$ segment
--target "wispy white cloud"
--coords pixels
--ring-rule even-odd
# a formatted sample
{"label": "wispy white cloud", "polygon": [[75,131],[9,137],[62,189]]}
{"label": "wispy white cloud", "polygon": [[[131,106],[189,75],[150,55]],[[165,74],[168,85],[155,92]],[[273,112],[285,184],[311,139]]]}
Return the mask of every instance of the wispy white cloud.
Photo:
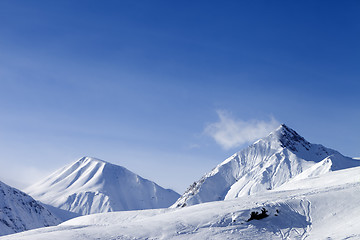
{"label": "wispy white cloud", "polygon": [[243,144],[252,142],[261,138],[265,136],[279,126],[279,122],[275,118],[271,118],[269,121],[259,120],[251,120],[247,121],[240,119],[236,119],[229,113],[225,111],[219,110],[217,112],[219,119],[219,121],[211,123],[206,126],[204,130],[205,134],[213,138],[221,147],[225,149],[229,149],[240,146]]}

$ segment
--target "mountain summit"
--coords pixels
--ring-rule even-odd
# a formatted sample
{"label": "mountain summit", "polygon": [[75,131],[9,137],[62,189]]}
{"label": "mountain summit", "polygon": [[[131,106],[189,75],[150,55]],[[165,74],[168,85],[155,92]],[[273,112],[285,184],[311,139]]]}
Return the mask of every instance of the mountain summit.
{"label": "mountain summit", "polygon": [[356,166],[360,166],[360,161],[343,156],[338,152],[318,144],[313,144],[307,141],[294,130],[283,124],[274,131],[264,138],[257,141],[248,147],[236,153],[218,165],[210,172],[206,174],[198,181],[193,183],[172,207],[182,207],[207,202],[228,199],[233,199],[242,196],[249,195],[270,190],[282,185],[292,179],[297,178],[303,178],[320,175],[327,172]]}
{"label": "mountain summit", "polygon": [[55,172],[43,180],[27,188],[25,191],[38,200],[55,207],[65,210],[82,214],[83,215],[95,213],[128,210],[133,210],[169,207],[180,196],[176,192],[161,187],[155,183],[139,176],[123,167],[109,163],[99,159],[88,157],[83,157],[77,161]]}

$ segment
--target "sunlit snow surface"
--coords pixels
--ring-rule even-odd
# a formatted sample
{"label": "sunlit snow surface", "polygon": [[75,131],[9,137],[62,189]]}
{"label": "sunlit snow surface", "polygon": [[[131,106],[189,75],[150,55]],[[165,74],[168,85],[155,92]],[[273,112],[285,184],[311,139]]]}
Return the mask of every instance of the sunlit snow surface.
{"label": "sunlit snow surface", "polygon": [[[195,183],[168,209],[128,211],[94,214],[73,219],[54,227],[44,228],[7,236],[1,239],[31,240],[44,239],[104,239],[108,240],[123,239],[360,239],[360,161],[342,155],[336,151],[317,144],[311,144],[287,126],[281,125],[277,130],[227,159]],[[84,158],[73,164],[66,167],[28,190],[38,198],[54,206],[84,214],[109,211],[111,205],[111,211],[126,210],[123,206],[132,206],[131,210],[149,208],[160,199],[156,194],[161,193],[154,183],[144,181],[138,176],[121,167],[110,165],[102,160]],[[260,212],[264,207],[269,216],[259,220],[248,221],[252,212]],[[118,204],[112,204],[104,198],[104,192],[118,199]],[[124,191],[111,187],[113,182],[126,183],[119,186],[125,186]],[[144,205],[144,199],[149,199],[150,195],[152,200]],[[134,186],[139,187],[139,191],[134,191]]]}
{"label": "sunlit snow surface", "polygon": [[[219,239],[360,239],[360,167],[356,167],[339,171],[326,173],[320,176],[296,180],[287,183],[277,190],[270,190],[260,194],[245,196],[236,199],[206,203],[183,208],[149,210],[118,212],[95,214],[76,218],[63,223],[58,226],[39,229],[7,236],[0,239],[18,240],[79,239],[89,240],[94,239]],[[266,208],[270,216],[264,219],[247,222],[252,211],[259,211],[262,207]]]}
{"label": "sunlit snow surface", "polygon": [[153,182],[143,178],[123,167],[109,163],[99,159],[88,157],[83,157],[77,161],[56,171],[48,177],[24,190],[37,200],[54,207],[84,215],[88,214],[106,212],[126,210],[134,210],[160,208],[168,207],[175,202],[180,195],[169,189],[165,189]]}
{"label": "sunlit snow surface", "polygon": [[228,200],[263,192],[271,189],[275,189],[285,183],[294,178],[303,178],[320,175],[331,171],[360,166],[360,161],[342,155],[338,152],[318,144],[313,144],[307,141],[292,129],[283,124],[280,127],[266,137],[257,141],[253,144],[230,157],[221,163],[208,173],[204,175],[201,179],[190,186],[187,190],[171,207],[183,207],[211,201]]}

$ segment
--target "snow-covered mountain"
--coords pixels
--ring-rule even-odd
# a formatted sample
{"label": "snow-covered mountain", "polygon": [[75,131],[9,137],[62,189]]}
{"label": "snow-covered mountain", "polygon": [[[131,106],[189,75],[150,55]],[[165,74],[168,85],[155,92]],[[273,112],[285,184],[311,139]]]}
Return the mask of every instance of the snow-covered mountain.
{"label": "snow-covered mountain", "polygon": [[[6,236],[5,240],[69,240],[73,239],[82,240],[135,239],[201,239],[220,239],[249,239],[304,239],[308,240],[329,239],[360,239],[360,180],[360,167],[328,172],[319,176],[288,182],[276,190],[267,191],[230,200],[205,203],[183,208],[117,212],[96,214],[74,218],[55,227],[43,228]],[[263,208],[267,211],[263,219],[256,220],[250,220],[254,212],[261,212]]]}
{"label": "snow-covered mountain", "polygon": [[180,195],[171,190],[163,188],[153,182],[143,178],[137,175],[123,167],[106,162],[95,158],[87,157],[83,157],[77,161],[55,172],[43,180],[27,188],[25,191],[36,199],[46,204],[69,211],[79,213],[83,215],[95,213],[128,210],[132,210],[168,207],[176,201]]}
{"label": "snow-covered mountain", "polygon": [[282,123],[280,127],[266,137],[257,141],[253,144],[228,158],[216,167],[210,172],[206,174],[198,181],[193,183],[181,197],[171,207],[182,207],[206,202],[230,199],[262,192],[276,188],[287,182],[294,177],[303,178],[320,175],[330,171],[353,167],[360,166],[360,161],[346,157],[336,151],[317,144],[311,144],[293,130]]}
{"label": "snow-covered mountain", "polygon": [[60,223],[60,220],[58,219],[43,206],[28,195],[14,188],[7,185],[0,181],[0,235],[4,235],[23,231],[36,228],[55,225]]}

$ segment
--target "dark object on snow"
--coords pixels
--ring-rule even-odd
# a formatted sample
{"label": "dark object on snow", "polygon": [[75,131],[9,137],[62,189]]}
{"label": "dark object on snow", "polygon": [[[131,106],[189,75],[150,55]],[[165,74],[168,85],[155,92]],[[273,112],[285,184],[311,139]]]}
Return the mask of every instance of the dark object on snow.
{"label": "dark object on snow", "polygon": [[273,215],[278,216],[279,212],[278,208],[277,210],[276,208],[276,213]]}
{"label": "dark object on snow", "polygon": [[268,211],[264,208],[262,208],[261,213],[260,213],[256,211],[251,212],[250,218],[246,221],[248,222],[252,220],[259,220],[269,216],[267,213]]}

